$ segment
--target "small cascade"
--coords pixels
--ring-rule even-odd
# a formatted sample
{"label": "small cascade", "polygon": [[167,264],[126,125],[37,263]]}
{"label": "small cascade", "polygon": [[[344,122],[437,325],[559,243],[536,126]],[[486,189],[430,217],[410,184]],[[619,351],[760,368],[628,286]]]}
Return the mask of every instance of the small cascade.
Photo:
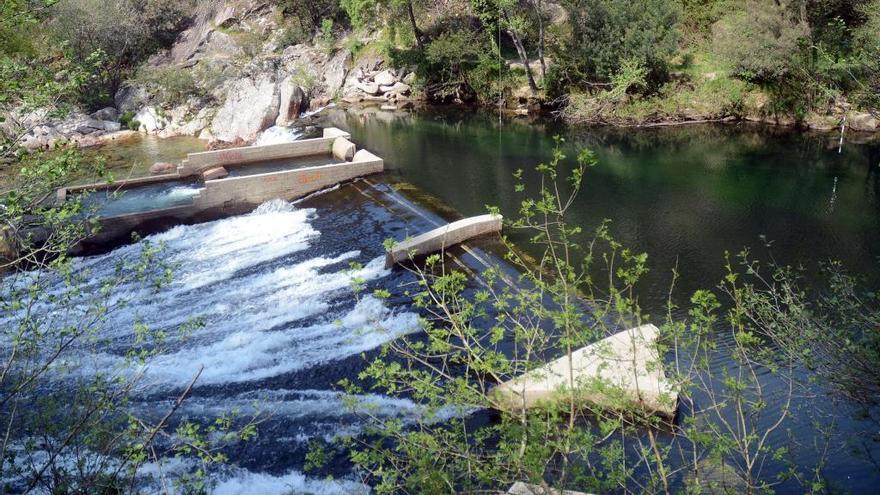
{"label": "small cascade", "polygon": [[[159,291],[144,283],[117,287],[111,301],[129,301],[107,315],[100,331],[101,346],[85,345],[67,354],[65,360],[78,374],[60,376],[52,387],[69,387],[67,380],[109,369],[143,376],[132,405],[136,413],[150,418],[164,412],[201,366],[205,367],[180,414],[209,422],[235,408],[247,413],[254,403],[270,415],[273,433],[260,436],[254,448],[272,450],[306,449],[312,439],[362,431],[362,418],[346,410],[343,394],[331,389],[340,373],[348,373],[349,367],[341,363],[419,329],[417,314],[369,295],[356,297],[351,288],[353,277],[364,283],[392,288],[397,282],[381,281],[390,275],[379,252],[368,254],[341,246],[355,246],[358,235],[345,222],[360,222],[346,216],[321,224],[317,209],[299,207],[281,200],[271,200],[245,215],[194,225],[182,225],[146,238],[153,246],[163,245],[162,260],[175,266],[173,280]],[[246,486],[262,493],[367,493],[366,488],[352,479],[331,482],[305,476],[295,469],[266,473],[232,466],[214,477],[215,493],[238,493]],[[84,302],[123,261],[133,262],[140,255],[139,245],[127,245],[105,254],[76,259],[74,269],[85,277],[80,296]],[[136,324],[167,334],[160,352],[140,364],[132,364],[125,352],[130,349]],[[381,416],[400,418],[406,422],[420,414],[420,408],[410,401],[370,395],[362,398]],[[65,294],[64,280],[50,272],[34,272],[0,288],[0,292],[23,286],[38,278],[49,279],[49,292]],[[83,317],[75,311],[61,312],[48,303],[33,307],[32,311],[55,320],[57,325]],[[186,336],[178,332],[194,317],[202,317],[205,326]],[[4,313],[0,319],[1,325],[15,325],[21,315]],[[340,224],[353,238],[340,238],[329,226]],[[315,384],[314,377],[329,377]]]}
{"label": "small cascade", "polygon": [[253,144],[253,146],[261,146],[287,143],[296,141],[302,136],[302,132],[299,130],[291,127],[281,126],[272,126],[261,133],[257,139]]}

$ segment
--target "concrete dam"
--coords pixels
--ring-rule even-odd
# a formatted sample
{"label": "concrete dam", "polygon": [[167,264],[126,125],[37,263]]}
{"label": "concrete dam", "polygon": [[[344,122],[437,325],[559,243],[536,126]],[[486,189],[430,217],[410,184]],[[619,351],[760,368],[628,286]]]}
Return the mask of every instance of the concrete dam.
{"label": "concrete dam", "polygon": [[[431,253],[451,251],[453,261],[477,280],[485,267],[505,264],[491,253],[469,244],[472,239],[501,232],[503,219],[497,215],[486,215],[449,222],[408,200],[388,185],[371,178],[385,170],[383,159],[366,150],[358,149],[345,132],[328,127],[322,137],[281,144],[188,154],[173,173],[103,184],[69,187],[58,190],[58,202],[80,197],[102,214],[100,231],[85,242],[95,244],[120,242],[146,226],[162,226],[145,239],[164,246],[163,259],[177,267],[169,287],[157,292],[134,284],[120,287],[118,298],[132,302],[109,316],[100,333],[104,345],[77,350],[86,370],[124,368],[133,325],[141,324],[168,335],[167,347],[131,373],[144,373],[143,391],[134,406],[144,416],[163,413],[167,397],[173,397],[201,365],[205,369],[180,414],[210,422],[233,407],[245,415],[262,409],[272,413],[261,426],[259,439],[233,452],[237,465],[226,472],[217,489],[288,493],[353,494],[370,492],[345,468],[330,472],[334,481],[304,475],[303,460],[310,444],[365,430],[363,419],[345,408],[346,399],[335,384],[364,365],[363,357],[394,339],[419,332],[419,314],[404,291],[417,280],[411,271],[393,267]],[[75,269],[87,275],[82,294],[99,289],[102,278],[111,274],[120,261],[137,259],[139,244],[126,243],[108,252],[75,259]],[[425,410],[408,399],[365,394],[357,399],[373,407],[377,416],[413,424]],[[557,383],[539,383],[525,375],[499,387],[499,392],[508,391],[514,405],[553,394]],[[204,319],[204,328],[185,338],[177,332],[195,315]],[[367,289],[358,298],[351,290],[352,277],[362,280]],[[61,276],[43,273],[60,290],[65,282]],[[392,293],[386,300],[369,295],[379,287]],[[0,317],[0,324],[14,324],[15,314]],[[392,238],[399,242],[388,250],[382,243]],[[674,405],[663,404],[665,414],[674,415]],[[279,453],[267,462],[264,452]],[[48,316],[52,307],[36,308]]]}

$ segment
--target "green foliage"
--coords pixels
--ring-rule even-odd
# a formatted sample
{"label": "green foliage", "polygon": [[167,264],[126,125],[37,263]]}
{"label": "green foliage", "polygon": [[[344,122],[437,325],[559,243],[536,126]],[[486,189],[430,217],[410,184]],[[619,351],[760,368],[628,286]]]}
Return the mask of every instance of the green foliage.
{"label": "green foliage", "polygon": [[587,81],[608,81],[619,72],[623,61],[636,60],[648,70],[648,79],[652,84],[665,79],[670,58],[676,51],[679,38],[678,26],[679,10],[673,3],[660,0],[567,0],[563,3],[570,16],[571,35],[569,39],[564,39],[554,53],[562,67],[558,70],[566,74],[570,84],[577,84]]}
{"label": "green foliage", "polygon": [[145,67],[138,72],[134,80],[139,85],[145,88],[149,94],[155,95],[159,104],[165,107],[172,107],[183,103],[191,97],[204,97],[207,93],[204,88],[200,87],[194,75],[194,71],[173,66],[161,66],[159,67]]}
{"label": "green foliage", "polygon": [[289,18],[293,24],[303,36],[301,39],[311,39],[310,34],[319,29],[325,19],[329,19],[333,21],[341,21],[343,12],[344,1],[334,0],[280,0],[279,3],[285,16]]}
{"label": "green foliage", "polygon": [[[69,0],[57,3],[51,11],[52,17],[48,25],[52,39],[61,46],[72,62],[84,65],[94,53],[102,53],[104,58],[101,71],[94,72],[87,96],[92,96],[87,103],[97,106],[108,103],[122,82],[139,63],[158,49],[169,45],[183,26],[194,4],[192,0],[150,0],[146,1],[126,0],[107,3],[97,0]],[[106,96],[95,98],[93,92],[104,91]]]}
{"label": "green foliage", "polygon": [[321,27],[317,39],[318,44],[322,47],[323,50],[329,53],[333,50],[336,40],[333,30],[334,24],[332,19],[326,18],[321,21]]}
{"label": "green foliage", "polygon": [[734,74],[747,80],[758,82],[778,82],[795,73],[804,62],[805,48],[803,41],[809,36],[808,27],[790,16],[785,6],[777,6],[756,0],[751,0],[742,7],[724,17],[715,41],[717,52],[731,64]]}
{"label": "green foliage", "polygon": [[506,65],[501,62],[492,47],[477,33],[466,30],[443,32],[425,46],[423,60],[420,52],[415,52],[417,68],[416,72],[429,94],[438,101],[478,101],[483,103],[495,101],[504,89],[508,74]]}

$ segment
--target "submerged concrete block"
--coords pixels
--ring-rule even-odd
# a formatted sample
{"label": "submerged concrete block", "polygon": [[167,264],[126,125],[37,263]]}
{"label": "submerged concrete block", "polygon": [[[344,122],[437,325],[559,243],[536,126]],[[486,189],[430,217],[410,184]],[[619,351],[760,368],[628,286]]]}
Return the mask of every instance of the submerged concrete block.
{"label": "submerged concrete block", "polygon": [[202,172],[202,176],[203,180],[211,180],[223,178],[229,176],[227,169],[221,166],[220,166],[207,169]]}
{"label": "submerged concrete block", "polygon": [[356,145],[344,137],[339,137],[334,140],[332,147],[332,155],[339,160],[350,161],[353,159],[356,151]]}
{"label": "submerged concrete block", "polygon": [[506,408],[514,410],[533,407],[546,403],[569,398],[570,389],[570,374],[574,375],[575,395],[578,401],[615,409],[623,407],[637,407],[649,414],[658,414],[672,418],[676,414],[678,393],[666,379],[656,344],[660,329],[650,323],[642,326],[623,331],[573,352],[570,367],[568,357],[564,356],[541,367],[497,386],[494,392]]}
{"label": "submerged concrete block", "polygon": [[521,482],[515,482],[510,488],[507,493],[509,495],[588,495],[587,493],[567,490],[561,491],[557,489],[546,490],[540,486]]}
{"label": "submerged concrete block", "polygon": [[437,252],[475,237],[488,234],[501,232],[503,220],[501,215],[488,214],[480,216],[472,217],[454,222],[403,241],[399,243],[386,253],[386,267],[390,267],[396,264],[416,256]]}

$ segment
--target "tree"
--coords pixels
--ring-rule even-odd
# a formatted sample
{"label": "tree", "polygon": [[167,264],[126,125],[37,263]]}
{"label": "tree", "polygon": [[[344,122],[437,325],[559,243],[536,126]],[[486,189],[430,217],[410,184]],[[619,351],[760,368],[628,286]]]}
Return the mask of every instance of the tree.
{"label": "tree", "polygon": [[378,20],[387,24],[394,21],[400,13],[405,15],[408,21],[417,46],[421,50],[423,46],[423,34],[417,23],[414,10],[413,0],[341,0],[341,4],[355,27],[362,27]]}
{"label": "tree", "polygon": [[563,41],[554,54],[563,66],[559,69],[568,74],[564,77],[574,85],[586,82],[608,82],[619,70],[624,60],[636,60],[649,71],[648,81],[655,83],[666,78],[669,58],[676,52],[679,35],[678,27],[679,11],[674,3],[661,0],[566,0],[563,4],[569,15],[571,37]]}
{"label": "tree", "polygon": [[72,62],[84,66],[98,53],[104,59],[92,74],[93,84],[85,95],[87,105],[98,106],[109,102],[121,84],[144,59],[160,48],[168,46],[185,25],[194,4],[192,0],[149,0],[145,1],[127,0],[115,0],[108,2],[96,0],[68,0],[54,5],[49,26],[55,41],[65,48],[66,53]]}

